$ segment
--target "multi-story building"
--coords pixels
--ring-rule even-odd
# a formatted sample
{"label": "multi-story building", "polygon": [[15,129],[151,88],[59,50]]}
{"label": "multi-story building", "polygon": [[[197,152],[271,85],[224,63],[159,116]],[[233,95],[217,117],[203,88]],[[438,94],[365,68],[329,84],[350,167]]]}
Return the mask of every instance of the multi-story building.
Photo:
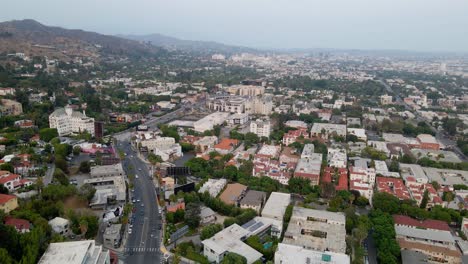
{"label": "multi-story building", "polygon": [[242,125],[248,122],[249,119],[249,115],[246,113],[234,113],[227,119],[227,123],[233,126],[240,125]]}
{"label": "multi-story building", "polygon": [[294,177],[298,177],[308,179],[310,180],[311,185],[318,185],[319,183],[321,166],[322,162],[322,154],[318,153],[314,153],[309,157],[311,158],[301,158],[298,163],[294,172]]}
{"label": "multi-story building", "polygon": [[430,263],[462,263],[461,259],[462,255],[450,230],[450,228],[445,222],[437,220],[426,220],[421,222],[406,216],[396,215],[392,218],[394,218],[396,237],[397,240],[401,249],[424,254]]}
{"label": "multi-story building", "polygon": [[284,235],[283,243],[302,247],[306,249],[321,251],[329,251],[339,253],[346,253],[346,228],[345,230],[346,216],[342,213],[337,213],[298,207],[294,207],[292,215],[287,229]]}
{"label": "multi-story building", "polygon": [[258,119],[256,120],[252,120],[250,124],[250,132],[255,134],[260,137],[268,137],[270,136],[271,128],[270,120],[266,119]]}
{"label": "multi-story building", "polygon": [[306,249],[301,246],[291,245],[283,243],[279,243],[277,250],[275,253],[275,264],[285,264],[308,263],[321,263],[350,264],[350,258],[347,254],[333,252],[325,250],[326,251],[321,251]]}
{"label": "multi-story building", "polygon": [[283,136],[282,143],[287,146],[295,142],[299,138],[303,138],[307,139],[308,138],[308,134],[307,130],[303,128],[300,128],[296,130],[289,130],[288,133],[284,134]]}
{"label": "multi-story building", "polygon": [[64,108],[60,108],[56,109],[53,113],[49,115],[49,124],[50,128],[56,128],[58,132],[59,136],[64,136],[78,133],[87,132],[94,136],[95,131],[94,118],[87,117],[84,112],[82,113],[73,110],[69,105]]}
{"label": "multi-story building", "polygon": [[323,123],[314,123],[311,130],[311,137],[320,137],[326,139],[327,139],[331,136],[337,136],[346,137],[347,129],[346,130],[346,125],[337,124]]}

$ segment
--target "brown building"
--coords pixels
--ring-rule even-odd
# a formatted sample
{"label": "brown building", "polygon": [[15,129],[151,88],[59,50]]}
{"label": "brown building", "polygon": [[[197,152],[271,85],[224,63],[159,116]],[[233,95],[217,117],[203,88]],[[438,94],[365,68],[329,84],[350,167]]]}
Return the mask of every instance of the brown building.
{"label": "brown building", "polygon": [[234,183],[232,184],[227,184],[226,188],[222,193],[219,198],[225,203],[227,204],[239,206],[239,201],[244,197],[247,190],[247,186],[238,183]]}

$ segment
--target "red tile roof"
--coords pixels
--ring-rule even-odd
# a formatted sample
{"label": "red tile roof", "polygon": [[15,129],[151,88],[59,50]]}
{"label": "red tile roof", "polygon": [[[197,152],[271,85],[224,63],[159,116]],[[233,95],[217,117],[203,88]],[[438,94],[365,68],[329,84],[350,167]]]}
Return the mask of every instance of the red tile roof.
{"label": "red tile roof", "polygon": [[9,201],[16,198],[16,196],[12,195],[0,194],[0,204],[4,204]]}
{"label": "red tile roof", "polygon": [[426,219],[428,220],[419,221],[413,218],[407,216],[401,215],[393,215],[393,217],[395,224],[422,228],[440,230],[446,231],[450,231],[450,228],[446,222],[438,220]]}
{"label": "red tile roof", "polygon": [[20,176],[16,174],[10,174],[10,175],[1,177],[0,180],[0,184],[4,184],[11,181],[18,179],[19,181]]}
{"label": "red tile roof", "polygon": [[29,221],[23,219],[19,219],[10,217],[6,217],[5,220],[5,225],[13,226],[14,227],[18,230],[26,229],[30,229],[30,225]]}
{"label": "red tile roof", "polygon": [[234,148],[234,147],[238,145],[239,141],[236,139],[227,139],[225,138],[218,144],[214,146],[216,150],[217,149],[230,150]]}

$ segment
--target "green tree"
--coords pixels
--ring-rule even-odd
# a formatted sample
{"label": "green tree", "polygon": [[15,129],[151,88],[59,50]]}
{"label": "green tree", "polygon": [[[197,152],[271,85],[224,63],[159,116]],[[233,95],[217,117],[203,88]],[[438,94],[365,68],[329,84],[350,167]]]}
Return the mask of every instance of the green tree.
{"label": "green tree", "polygon": [[90,171],[90,162],[88,161],[83,161],[80,163],[79,170],[80,172],[85,173],[89,173]]}
{"label": "green tree", "polygon": [[44,128],[39,131],[39,135],[42,140],[46,142],[48,142],[54,138],[58,137],[58,134],[57,129],[53,128]]}
{"label": "green tree", "polygon": [[429,194],[427,188],[424,192],[423,197],[421,201],[420,208],[425,209],[427,206],[429,199]]}
{"label": "green tree", "polygon": [[191,203],[187,205],[185,212],[185,223],[191,228],[197,228],[200,224],[200,204],[196,203]]}
{"label": "green tree", "polygon": [[211,224],[207,226],[206,226],[201,230],[200,235],[200,239],[203,240],[213,237],[214,235],[223,229],[223,226],[220,224]]}
{"label": "green tree", "polygon": [[221,264],[247,264],[247,260],[245,257],[238,254],[232,252],[228,252],[224,257],[222,261],[221,260]]}
{"label": "green tree", "polygon": [[12,173],[14,173],[14,166],[12,164],[8,163],[4,163],[0,165],[0,170],[8,171]]}

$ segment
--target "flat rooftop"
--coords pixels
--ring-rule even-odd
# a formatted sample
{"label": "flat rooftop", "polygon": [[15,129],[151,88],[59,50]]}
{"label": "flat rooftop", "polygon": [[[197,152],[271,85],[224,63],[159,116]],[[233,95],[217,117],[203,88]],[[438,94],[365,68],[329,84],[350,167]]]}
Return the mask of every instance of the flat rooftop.
{"label": "flat rooftop", "polygon": [[310,249],[321,251],[329,250],[330,251],[340,253],[345,253],[346,249],[346,244],[345,240],[346,236],[345,223],[345,217],[343,213],[336,213],[325,211],[294,207],[293,213],[287,229],[284,235],[283,243],[294,245]]}
{"label": "flat rooftop", "polygon": [[342,264],[350,264],[350,258],[347,254],[338,253],[327,251],[318,251],[314,250],[306,249],[300,246],[286,244],[284,243],[279,243],[277,250],[275,254],[275,263],[287,264],[306,263],[319,263]]}
{"label": "flat rooftop", "polygon": [[267,217],[268,217],[282,221],[287,207],[290,203],[291,199],[291,195],[286,193],[272,192],[264,207],[262,212],[262,216]]}

